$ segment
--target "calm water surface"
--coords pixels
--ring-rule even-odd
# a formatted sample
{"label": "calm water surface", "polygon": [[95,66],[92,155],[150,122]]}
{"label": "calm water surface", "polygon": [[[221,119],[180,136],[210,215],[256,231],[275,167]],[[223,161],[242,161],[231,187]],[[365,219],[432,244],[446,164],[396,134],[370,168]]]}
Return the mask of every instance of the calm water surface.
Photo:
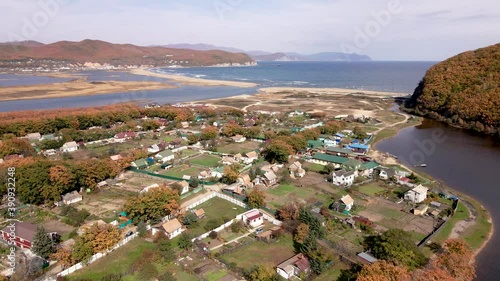
{"label": "calm water surface", "polygon": [[[428,164],[426,168],[418,168],[455,189],[479,200],[490,213],[495,226],[500,226],[500,185],[499,181],[500,169],[500,143],[498,139],[473,134],[459,129],[453,128],[431,120],[426,120],[422,125],[401,130],[395,137],[381,141],[375,145],[377,149],[396,155],[405,164],[411,165],[420,162]],[[500,280],[500,261],[498,251],[500,247],[500,232],[496,230],[494,236],[478,257],[477,261],[478,281]]]}

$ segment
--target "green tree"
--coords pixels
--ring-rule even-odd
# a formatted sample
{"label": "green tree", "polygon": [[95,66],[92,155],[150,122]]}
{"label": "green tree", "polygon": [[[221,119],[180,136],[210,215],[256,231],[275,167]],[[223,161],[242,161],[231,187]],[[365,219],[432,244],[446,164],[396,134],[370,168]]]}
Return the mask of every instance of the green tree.
{"label": "green tree", "polygon": [[188,211],[184,216],[182,219],[182,223],[188,227],[194,224],[198,221],[198,217],[197,216],[194,212],[190,211]]}
{"label": "green tree", "polygon": [[199,185],[199,179],[196,177],[192,177],[189,182],[190,187],[195,188],[197,188]]}
{"label": "green tree", "polygon": [[328,174],[326,175],[331,175],[335,170],[335,166],[331,164],[328,164],[323,167],[323,173]]}
{"label": "green tree", "polygon": [[427,263],[427,259],[411,238],[411,234],[399,229],[391,229],[379,235],[373,235],[365,238],[364,242],[366,249],[371,251],[377,258],[388,261],[411,268],[416,268],[424,265]]}
{"label": "green tree", "polygon": [[279,280],[279,276],[273,268],[272,266],[262,265],[256,265],[246,272],[244,274],[247,280],[252,281],[277,281]]}
{"label": "green tree", "polygon": [[178,245],[181,249],[186,250],[191,249],[193,244],[191,240],[192,239],[191,235],[185,232],[183,233],[182,233],[178,241]]}
{"label": "green tree", "polygon": [[177,281],[177,280],[173,275],[171,272],[168,271],[166,272],[160,276],[158,278],[159,281]]}
{"label": "green tree", "polygon": [[33,240],[33,244],[31,249],[34,253],[43,258],[46,259],[52,254],[56,252],[56,246],[54,242],[49,236],[46,230],[42,226],[38,226]]}

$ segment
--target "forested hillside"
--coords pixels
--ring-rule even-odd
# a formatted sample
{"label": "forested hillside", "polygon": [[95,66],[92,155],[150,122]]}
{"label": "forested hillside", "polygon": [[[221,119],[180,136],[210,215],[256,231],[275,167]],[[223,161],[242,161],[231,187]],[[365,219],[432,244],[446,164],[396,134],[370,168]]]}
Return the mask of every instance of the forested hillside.
{"label": "forested hillside", "polygon": [[405,110],[416,114],[425,116],[464,128],[492,134],[500,134],[500,43],[488,47],[463,53],[437,64],[430,68],[410,99],[405,104]]}

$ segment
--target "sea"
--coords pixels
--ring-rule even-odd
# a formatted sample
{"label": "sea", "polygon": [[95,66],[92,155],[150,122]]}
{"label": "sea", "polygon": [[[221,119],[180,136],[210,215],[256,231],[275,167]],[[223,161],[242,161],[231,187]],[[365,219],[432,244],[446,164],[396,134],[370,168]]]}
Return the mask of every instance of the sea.
{"label": "sea", "polygon": [[[0,102],[0,112],[22,110],[83,107],[113,104],[134,101],[140,103],[154,101],[162,104],[183,102],[238,95],[257,93],[260,87],[331,87],[395,92],[411,94],[427,70],[436,62],[259,62],[258,66],[249,67],[199,68],[163,68],[153,70],[158,72],[207,79],[254,82],[260,85],[254,88],[182,86],[173,89],[97,95],[94,96]],[[401,130],[396,136],[382,141],[376,145],[376,149],[396,155],[407,165],[413,154],[423,155],[427,168],[419,168],[452,188],[469,195],[480,201],[490,213],[495,226],[500,225],[500,191],[497,174],[500,169],[500,142],[496,139],[454,128],[426,119],[422,125]],[[499,280],[500,276],[500,260],[496,250],[500,248],[500,234],[497,229],[491,240],[477,258],[477,281]],[[176,84],[166,79],[134,75],[127,72],[87,71],[77,74],[86,77],[90,81],[106,81],[110,80],[131,81],[164,81]],[[25,75],[0,74],[0,92],[2,86],[15,86],[68,81],[64,79]],[[422,143],[428,144],[436,131],[447,137],[444,142],[434,142],[431,149],[422,147]]]}

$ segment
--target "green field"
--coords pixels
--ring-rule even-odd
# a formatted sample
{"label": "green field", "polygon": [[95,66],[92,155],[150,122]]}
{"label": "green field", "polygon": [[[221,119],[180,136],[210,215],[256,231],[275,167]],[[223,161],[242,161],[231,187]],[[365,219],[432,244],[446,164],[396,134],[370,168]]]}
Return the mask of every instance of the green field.
{"label": "green field", "polygon": [[174,177],[181,178],[185,175],[194,176],[198,176],[198,174],[204,170],[196,167],[190,167],[186,165],[179,165],[181,166],[176,166],[168,170],[162,170],[161,174]]}
{"label": "green field", "polygon": [[469,211],[465,205],[461,203],[459,203],[456,211],[454,215],[452,216],[444,227],[442,227],[438,234],[436,234],[432,240],[436,242],[443,242],[449,237],[456,222],[467,219],[470,215]]}
{"label": "green field", "polygon": [[255,265],[264,264],[268,264],[275,266],[280,263],[293,256],[294,252],[292,237],[291,235],[285,235],[277,241],[270,244],[260,241],[256,241],[246,246],[240,248],[230,253],[222,255],[223,259],[230,263],[232,262],[236,263],[239,268],[248,269]]}
{"label": "green field", "polygon": [[300,187],[290,184],[282,184],[266,191],[267,195],[266,200],[270,206],[270,207],[277,208],[288,202],[298,199],[301,199],[309,203],[314,203],[318,201],[322,202],[324,206],[328,205],[331,201],[331,197],[326,194],[307,186]]}
{"label": "green field", "polygon": [[217,151],[221,153],[233,154],[237,154],[239,153],[243,154],[259,148],[260,144],[260,143],[257,142],[248,141],[241,143],[230,143],[226,145],[217,148]]}
{"label": "green field", "polygon": [[381,187],[375,183],[370,183],[366,185],[364,185],[359,187],[359,191],[365,194],[370,196],[374,196],[378,193],[382,192],[386,190],[385,188]]}
{"label": "green field", "polygon": [[319,172],[323,172],[325,166],[318,164],[314,163],[310,163],[306,162],[302,165],[306,168],[310,170],[309,171]]}
{"label": "green field", "polygon": [[195,210],[199,209],[203,209],[205,212],[205,218],[198,221],[195,227],[189,229],[189,232],[194,236],[198,236],[206,232],[207,232],[204,227],[209,219],[220,219],[224,218],[231,219],[235,218],[237,215],[243,213],[245,209],[226,200],[216,197],[214,197],[208,201],[194,208]]}
{"label": "green field", "polygon": [[145,250],[154,248],[154,244],[146,241],[142,239],[136,238],[120,248],[114,251],[107,256],[100,259],[81,270],[69,276],[69,280],[79,280],[77,279],[86,280],[88,279],[93,280],[99,280],[110,273],[125,273],[128,269],[136,260],[140,258],[142,254]]}
{"label": "green field", "polygon": [[192,164],[201,166],[209,168],[210,167],[215,168],[219,166],[219,162],[221,159],[220,157],[207,154],[203,154],[203,155],[198,156],[189,160],[190,163]]}

